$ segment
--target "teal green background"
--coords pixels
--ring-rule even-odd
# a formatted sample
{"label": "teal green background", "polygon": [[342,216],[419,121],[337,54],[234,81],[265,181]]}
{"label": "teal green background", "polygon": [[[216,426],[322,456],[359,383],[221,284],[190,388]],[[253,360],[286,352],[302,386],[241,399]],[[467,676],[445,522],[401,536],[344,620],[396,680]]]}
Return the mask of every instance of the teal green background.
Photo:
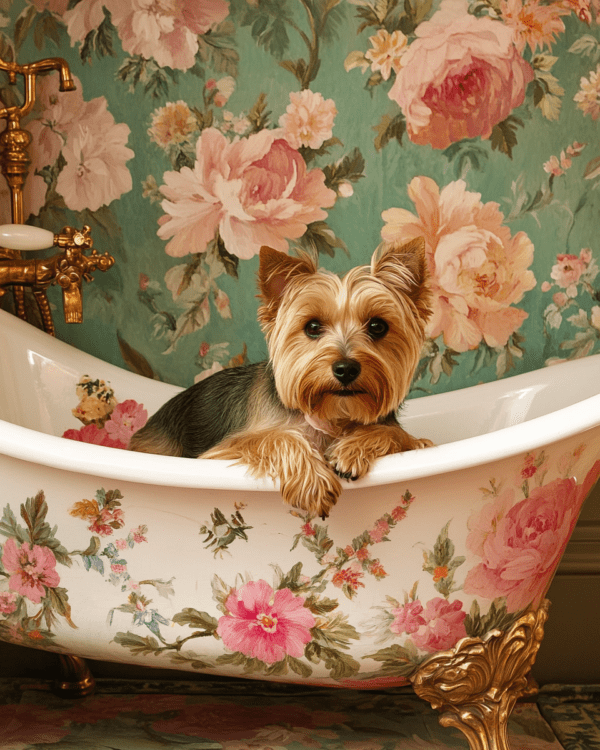
{"label": "teal green background", "polygon": [[[557,358],[566,359],[600,351],[600,332],[592,323],[600,288],[590,272],[591,285],[578,284],[576,297],[557,328],[548,325],[547,310],[555,291],[542,291],[561,252],[576,254],[588,247],[595,259],[600,254],[598,224],[600,203],[599,178],[593,175],[594,162],[600,155],[597,121],[573,102],[583,76],[588,77],[600,61],[599,27],[593,14],[589,25],[572,13],[562,16],[565,29],[545,52],[557,58],[551,71],[564,91],[560,115],[555,122],[544,117],[530,85],[523,104],[511,114],[522,122],[515,126],[516,143],[509,155],[496,148],[488,138],[461,140],[444,151],[412,143],[406,133],[377,150],[374,129],[384,115],[400,116],[400,107],[387,96],[394,78],[368,87],[371,71],[345,70],[344,61],[353,50],[367,51],[376,24],[359,32],[361,5],[342,0],[333,11],[319,43],[320,68],[309,88],[336,102],[337,114],[332,132],[337,141],[310,163],[310,168],[331,165],[358,149],[365,165],[350,197],[338,197],[326,221],[342,246],[321,254],[321,265],[339,273],[368,260],[381,239],[382,211],[397,206],[415,211],[406,187],[414,176],[430,176],[440,187],[464,177],[468,190],[481,193],[482,203],[497,202],[512,235],[523,230],[533,242],[536,286],[515,305],[529,315],[510,342],[509,365],[498,364],[506,352],[482,344],[474,350],[453,355],[439,339],[434,346],[445,369],[434,374],[425,358],[411,393],[415,396],[451,390],[542,367]],[[20,63],[59,55],[65,57],[80,81],[85,102],[103,96],[116,123],[126,123],[130,130],[127,145],[136,155],[127,162],[133,188],[95,212],[69,210],[59,196],[49,197],[43,209],[28,220],[57,232],[64,224],[79,226],[89,222],[98,251],[108,250],[117,260],[113,268],[84,287],[84,324],[64,325],[59,290],[50,291],[58,337],[103,359],[165,381],[188,387],[215,360],[199,357],[199,348],[207,343],[223,367],[246,351],[249,362],[261,359],[268,353],[256,319],[256,258],[238,261],[236,278],[224,272],[217,284],[230,298],[231,319],[220,317],[211,298],[210,323],[180,338],[173,352],[166,337],[156,337],[155,319],[140,288],[140,273],[152,280],[156,310],[176,318],[183,312],[165,285],[165,273],[174,266],[195,261],[196,257],[172,258],[165,253],[166,242],[157,236],[158,220],[164,213],[159,204],[144,197],[142,184],[151,174],[161,186],[164,173],[174,168],[169,156],[147,135],[155,110],[179,99],[201,109],[205,82],[232,74],[237,87],[224,108],[234,114],[247,113],[262,92],[271,113],[268,127],[276,127],[300,81],[278,63],[307,57],[307,50],[293,24],[308,34],[310,12],[317,17],[328,4],[322,0],[248,3],[238,0],[229,2],[228,47],[240,59],[234,71],[218,60],[200,60],[196,68],[186,71],[163,70],[163,88],[146,90],[144,82],[122,81],[119,72],[134,57],[122,48],[117,28],[106,23],[113,54],[96,39],[95,48],[82,60],[82,45],[69,39],[60,3],[3,2],[10,21],[3,31],[3,57],[13,54]],[[542,165],[575,142],[587,144],[565,174],[551,178]],[[282,48],[270,49],[259,31],[267,23]],[[400,5],[387,23],[388,30],[403,24]],[[586,312],[588,325],[567,320],[579,310]],[[5,80],[0,94],[5,100],[13,95]],[[576,48],[582,37],[591,39],[584,53]],[[516,199],[524,202],[521,210],[510,216]],[[527,48],[522,55],[531,62],[535,55]],[[303,243],[290,241],[290,252]],[[213,346],[226,343],[226,352]],[[437,2],[426,17],[435,14]],[[288,46],[280,29],[286,29]]]}

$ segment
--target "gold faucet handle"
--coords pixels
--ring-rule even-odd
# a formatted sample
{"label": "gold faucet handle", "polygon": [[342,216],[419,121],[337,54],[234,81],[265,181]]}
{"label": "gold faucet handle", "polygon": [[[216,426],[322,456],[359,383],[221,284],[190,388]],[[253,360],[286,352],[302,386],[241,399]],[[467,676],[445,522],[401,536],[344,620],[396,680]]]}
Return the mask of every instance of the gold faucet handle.
{"label": "gold faucet handle", "polygon": [[67,226],[62,229],[61,233],[53,236],[53,244],[59,247],[74,250],[82,251],[93,248],[93,240],[91,237],[91,228],[85,224],[82,230]]}

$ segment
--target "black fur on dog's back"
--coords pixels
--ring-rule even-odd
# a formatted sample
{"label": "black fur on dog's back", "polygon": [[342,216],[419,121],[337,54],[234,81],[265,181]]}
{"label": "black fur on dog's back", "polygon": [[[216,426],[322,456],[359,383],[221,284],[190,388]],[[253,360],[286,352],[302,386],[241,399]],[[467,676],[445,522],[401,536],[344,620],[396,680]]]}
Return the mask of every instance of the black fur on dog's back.
{"label": "black fur on dog's back", "polygon": [[258,397],[257,389],[261,390],[261,396],[267,396],[267,402],[271,408],[282,409],[275,387],[272,371],[267,361],[222,370],[199,382],[173,397],[154,414],[143,428],[133,435],[129,448],[134,451],[191,458],[195,458],[219,443],[231,434],[244,429],[254,411],[250,402],[253,396]]}

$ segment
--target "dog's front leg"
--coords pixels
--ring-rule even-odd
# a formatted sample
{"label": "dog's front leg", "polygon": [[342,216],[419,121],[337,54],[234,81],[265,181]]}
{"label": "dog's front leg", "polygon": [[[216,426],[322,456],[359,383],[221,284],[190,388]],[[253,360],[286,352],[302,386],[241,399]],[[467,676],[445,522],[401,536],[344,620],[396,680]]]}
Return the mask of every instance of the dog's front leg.
{"label": "dog's front leg", "polygon": [[326,457],[330,462],[336,474],[346,479],[356,480],[365,476],[376,459],[389,454],[434,446],[432,442],[426,439],[416,439],[398,425],[375,424],[377,425],[357,425],[353,430],[333,442],[326,453]]}
{"label": "dog's front leg", "polygon": [[256,477],[267,476],[280,481],[280,491],[286,503],[313,516],[326,517],[335,503],[341,491],[341,484],[330,467],[324,463],[322,457],[300,431],[292,430],[271,429],[250,433],[244,433],[231,437],[198,457],[203,458],[232,460],[247,465],[252,475]]}

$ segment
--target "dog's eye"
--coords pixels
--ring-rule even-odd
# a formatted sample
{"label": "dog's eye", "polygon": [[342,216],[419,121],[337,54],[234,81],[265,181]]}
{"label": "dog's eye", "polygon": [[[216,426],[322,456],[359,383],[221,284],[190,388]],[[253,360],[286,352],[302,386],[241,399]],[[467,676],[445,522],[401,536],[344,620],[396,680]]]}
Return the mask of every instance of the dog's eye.
{"label": "dog's eye", "polygon": [[316,319],[312,319],[305,325],[304,330],[307,336],[311,338],[318,338],[322,335],[323,331],[323,327],[320,321]]}
{"label": "dog's eye", "polygon": [[389,329],[388,324],[383,319],[377,318],[373,318],[368,321],[367,328],[367,332],[370,338],[374,340],[380,339],[385,336]]}

